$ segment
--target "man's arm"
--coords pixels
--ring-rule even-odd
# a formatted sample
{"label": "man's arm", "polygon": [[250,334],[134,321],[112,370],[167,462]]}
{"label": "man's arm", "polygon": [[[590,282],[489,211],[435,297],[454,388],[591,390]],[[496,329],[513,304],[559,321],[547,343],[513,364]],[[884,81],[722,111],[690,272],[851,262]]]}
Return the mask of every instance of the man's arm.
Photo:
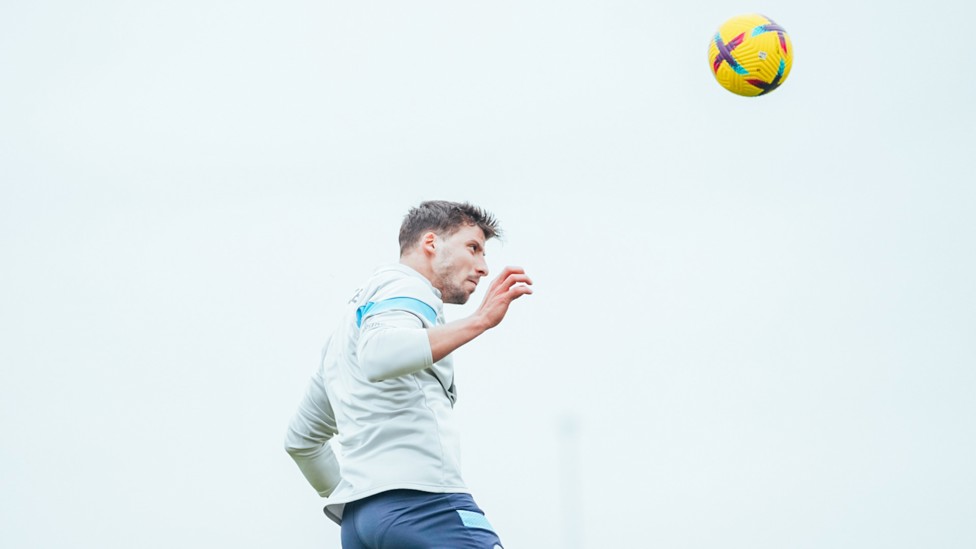
{"label": "man's arm", "polygon": [[357,351],[360,369],[370,382],[377,382],[417,372],[430,367],[433,363],[430,350],[430,345],[421,320],[414,313],[401,310],[391,310],[370,317],[363,321],[362,330]]}
{"label": "man's arm", "polygon": [[531,281],[522,268],[516,267],[506,267],[500,275],[492,282],[482,303],[476,312],[469,317],[428,329],[427,334],[430,344],[432,361],[437,362],[459,348],[500,323],[505,316],[511,303],[523,295],[532,294]]}
{"label": "man's arm", "polygon": [[332,407],[325,389],[322,371],[320,367],[309,384],[306,394],[287,430],[284,444],[286,450],[296,463],[307,480],[320,495],[326,497],[331,494],[341,480],[338,462],[329,441],[337,434],[336,422]]}
{"label": "man's arm", "polygon": [[357,352],[360,367],[369,381],[375,382],[410,374],[427,368],[486,331],[499,324],[506,314],[511,302],[523,295],[532,293],[531,281],[521,268],[508,267],[492,283],[479,309],[470,317],[424,330],[422,322],[415,313],[398,310],[384,312],[363,320],[363,331]]}

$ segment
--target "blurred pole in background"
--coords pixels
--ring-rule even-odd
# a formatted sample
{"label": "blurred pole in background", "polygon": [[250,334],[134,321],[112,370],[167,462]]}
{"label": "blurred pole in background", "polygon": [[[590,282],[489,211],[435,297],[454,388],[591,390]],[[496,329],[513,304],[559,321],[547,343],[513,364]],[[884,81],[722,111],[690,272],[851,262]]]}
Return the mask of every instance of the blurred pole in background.
{"label": "blurred pole in background", "polygon": [[559,492],[562,529],[562,542],[561,547],[565,549],[580,549],[584,548],[583,539],[583,522],[581,496],[580,447],[579,449],[580,422],[578,418],[572,415],[566,415],[559,419],[558,429],[559,439],[559,479],[560,487]]}

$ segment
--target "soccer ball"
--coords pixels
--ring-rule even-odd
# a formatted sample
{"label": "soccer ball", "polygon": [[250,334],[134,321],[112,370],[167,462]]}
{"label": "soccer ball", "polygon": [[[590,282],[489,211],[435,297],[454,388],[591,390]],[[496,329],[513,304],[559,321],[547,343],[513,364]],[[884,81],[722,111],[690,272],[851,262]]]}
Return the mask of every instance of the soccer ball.
{"label": "soccer ball", "polygon": [[791,70],[793,53],[791,41],[784,29],[769,18],[756,14],[733,17],[721,25],[709,45],[709,61],[716,80],[727,90],[742,96],[756,96],[768,94],[780,86],[787,78]]}

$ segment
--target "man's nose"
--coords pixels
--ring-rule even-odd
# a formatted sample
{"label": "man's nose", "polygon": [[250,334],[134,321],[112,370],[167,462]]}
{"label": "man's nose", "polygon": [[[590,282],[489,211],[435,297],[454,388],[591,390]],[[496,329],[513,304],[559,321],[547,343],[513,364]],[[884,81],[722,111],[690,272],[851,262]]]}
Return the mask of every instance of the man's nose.
{"label": "man's nose", "polygon": [[482,277],[487,277],[489,270],[487,263],[483,257],[481,257],[477,266],[476,265],[477,273]]}

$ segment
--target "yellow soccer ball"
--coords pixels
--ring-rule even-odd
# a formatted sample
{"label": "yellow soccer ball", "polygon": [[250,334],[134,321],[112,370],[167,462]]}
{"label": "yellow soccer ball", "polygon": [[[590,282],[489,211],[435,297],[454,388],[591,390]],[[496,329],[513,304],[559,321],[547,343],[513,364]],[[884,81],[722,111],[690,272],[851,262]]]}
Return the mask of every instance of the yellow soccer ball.
{"label": "yellow soccer ball", "polygon": [[716,80],[727,90],[742,96],[756,96],[768,94],[779,87],[787,78],[792,67],[793,50],[790,38],[782,27],[763,15],[752,14],[733,17],[721,25],[709,45],[709,62]]}

